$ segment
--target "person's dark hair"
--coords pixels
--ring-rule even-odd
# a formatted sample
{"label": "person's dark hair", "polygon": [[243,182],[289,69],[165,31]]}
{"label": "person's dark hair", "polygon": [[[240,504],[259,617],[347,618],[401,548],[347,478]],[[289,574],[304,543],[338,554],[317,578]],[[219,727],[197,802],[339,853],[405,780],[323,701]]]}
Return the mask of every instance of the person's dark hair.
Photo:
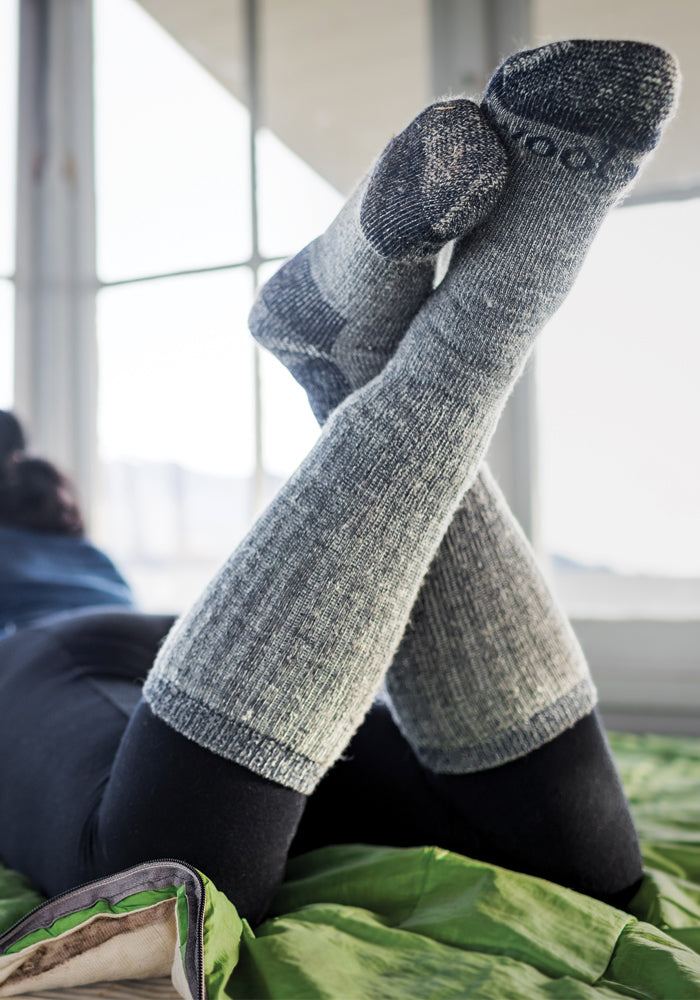
{"label": "person's dark hair", "polygon": [[14,415],[5,411],[0,411],[0,524],[32,530],[78,537],[84,533],[84,523],[76,493],[71,481],[49,461],[27,455],[24,450],[26,441],[21,425]]}
{"label": "person's dark hair", "polygon": [[0,410],[0,464],[4,465],[6,461],[13,452],[24,450],[26,446],[26,440],[24,432],[19,421],[13,413]]}

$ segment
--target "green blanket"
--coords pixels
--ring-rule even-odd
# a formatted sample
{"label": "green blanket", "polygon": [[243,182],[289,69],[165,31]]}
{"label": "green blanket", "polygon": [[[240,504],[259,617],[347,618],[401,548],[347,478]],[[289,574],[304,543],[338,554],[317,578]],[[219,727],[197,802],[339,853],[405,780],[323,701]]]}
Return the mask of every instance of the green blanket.
{"label": "green blanket", "polygon": [[268,920],[253,932],[209,881],[189,867],[172,861],[149,864],[44,903],[18,874],[0,869],[0,996],[111,979],[170,975],[179,994],[190,999],[245,998],[363,1000],[431,998],[442,1000],[525,998],[700,998],[700,741],[617,735],[612,741],[643,842],[647,873],[630,915],[542,880],[523,876],[431,847],[403,850],[353,845],[323,849],[294,860]]}

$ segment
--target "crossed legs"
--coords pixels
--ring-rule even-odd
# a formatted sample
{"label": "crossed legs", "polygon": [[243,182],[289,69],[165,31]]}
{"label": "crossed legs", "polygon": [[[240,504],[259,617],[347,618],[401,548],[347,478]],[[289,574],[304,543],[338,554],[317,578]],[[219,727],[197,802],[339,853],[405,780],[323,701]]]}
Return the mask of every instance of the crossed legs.
{"label": "crossed legs", "polygon": [[[166,617],[99,611],[66,616],[17,633],[0,646],[0,695],[6,719],[0,733],[0,855],[6,864],[29,875],[48,896],[142,860],[173,856],[195,863],[229,893],[243,915],[257,923],[283,871],[287,856],[332,843],[353,841],[401,846],[432,844],[569,884],[623,907],[634,890],[636,841],[625,815],[626,808],[594,716],[586,719],[536,752],[496,769],[449,778],[460,786],[448,795],[416,757],[384,706],[374,705],[342,757],[309,798],[224,759],[180,735],[140,703],[140,686],[172,621]],[[625,891],[612,891],[627,872]]]}
{"label": "crossed legs", "polygon": [[[623,43],[562,43],[509,59],[488,88],[483,115],[507,151],[508,176],[497,204],[477,204],[475,227],[459,241],[448,276],[414,316],[383,368],[331,412],[318,443],[199,600],[172,630],[145,684],[144,695],[123,737],[89,829],[90,863],[97,874],[155,855],[181,856],[209,872],[248,916],[259,916],[278,878],[306,800],[356,731],[388,669],[399,671],[391,692],[397,719],[414,752],[460,823],[460,796],[451,791],[466,773],[540,750],[524,742],[522,720],[539,719],[556,705],[535,737],[535,747],[570,728],[575,737],[592,706],[588,678],[563,629],[552,644],[553,691],[528,693],[515,717],[494,713],[495,757],[480,756],[485,734],[468,725],[469,707],[453,664],[435,698],[419,656],[392,664],[423,581],[467,489],[474,484],[495,423],[538,332],[566,294],[597,228],[656,141],[674,100],[675,66],[666,54],[651,46]],[[371,213],[364,215],[374,252],[404,255],[405,241],[378,239]],[[194,845],[183,833],[182,815],[201,817],[200,838]],[[452,210],[440,205],[429,226],[444,236]],[[320,336],[313,356],[316,372],[330,363]],[[505,644],[505,662],[517,663],[520,646]],[[476,685],[488,704],[488,668]],[[496,645],[503,621],[486,622]],[[630,885],[628,871],[611,891]]]}
{"label": "crossed legs", "polygon": [[[319,371],[337,368],[353,390],[330,414],[318,443],[196,606],[172,632],[143,690],[155,714],[182,734],[263,777],[308,795],[355,732],[393,659],[422,582],[465,491],[474,484],[495,422],[540,328],[564,299],[599,225],[635,175],[673,105],[676,67],[662,51],[636,43],[559,43],[509,59],[490,83],[483,112],[507,151],[508,177],[496,206],[460,240],[447,276],[415,315],[386,364],[367,383],[358,386],[338,364],[345,333],[342,311],[311,286],[313,255],[302,255],[281,312],[289,324],[296,300],[315,338],[302,363],[322,386]],[[485,733],[468,733],[469,709],[454,670],[442,686],[443,670],[418,672],[414,656],[390,693],[401,727],[421,761],[439,773],[440,787],[489,762],[479,755]],[[590,686],[565,626],[543,648],[556,693],[537,682],[524,701],[538,746],[591,713]],[[528,728],[496,711],[494,735],[501,738],[494,764],[527,753]],[[373,251],[392,259],[396,248],[379,240],[365,198],[359,207],[360,227]],[[515,630],[538,620],[530,609],[547,605],[536,585]],[[419,162],[424,190],[427,141],[421,133]],[[399,179],[408,205],[411,193],[399,167],[386,173]],[[381,161],[366,190],[385,180]],[[487,622],[497,647],[502,620]],[[283,349],[296,350],[293,336],[287,336]],[[398,702],[412,684],[417,695]],[[515,663],[522,644],[507,652]],[[522,693],[515,683],[513,701]]]}

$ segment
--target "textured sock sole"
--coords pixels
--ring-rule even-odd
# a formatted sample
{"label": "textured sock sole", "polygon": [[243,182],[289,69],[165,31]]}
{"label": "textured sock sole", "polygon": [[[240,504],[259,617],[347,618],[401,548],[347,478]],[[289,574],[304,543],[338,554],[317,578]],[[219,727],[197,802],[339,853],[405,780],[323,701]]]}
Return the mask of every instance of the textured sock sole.
{"label": "textured sock sole", "polygon": [[[676,61],[670,54],[655,46],[637,42],[576,40],[560,42],[518,54],[507,60],[491,80],[485,96],[484,107],[497,127],[510,117],[509,139],[534,156],[557,161],[572,174],[589,174],[601,181],[609,180],[612,162],[627,157],[628,169],[620,172],[620,180],[627,183],[636,173],[639,159],[658,145],[663,124],[673,112],[677,96],[679,73]],[[557,133],[564,133],[573,139],[568,141]],[[521,120],[518,128],[511,116]]]}
{"label": "textured sock sole", "polygon": [[508,168],[504,151],[477,105],[467,99],[454,99],[436,103],[425,110],[398,136],[389,144],[373,170],[360,210],[360,223],[366,239],[381,256],[393,260],[419,259],[437,253],[446,243],[472,229],[493,209],[505,181]]}
{"label": "textured sock sole", "polygon": [[648,152],[656,146],[660,137],[660,125],[673,110],[679,71],[676,61],[669,53],[653,45],[627,41],[571,40],[520,53],[507,60],[490,82],[486,97],[496,96],[502,105],[518,115],[586,135],[593,135],[604,132],[615,138],[621,145],[639,152]]}

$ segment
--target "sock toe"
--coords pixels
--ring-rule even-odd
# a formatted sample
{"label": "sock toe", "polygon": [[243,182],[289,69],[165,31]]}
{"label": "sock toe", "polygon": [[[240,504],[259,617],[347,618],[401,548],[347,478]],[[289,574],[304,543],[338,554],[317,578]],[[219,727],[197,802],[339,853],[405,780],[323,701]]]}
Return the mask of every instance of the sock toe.
{"label": "sock toe", "polygon": [[514,55],[505,62],[490,82],[485,99],[486,107],[499,106],[518,116],[585,135],[604,135],[621,146],[640,153],[653,149],[659,141],[662,124],[675,108],[680,73],[675,58],[664,50],[650,44],[628,41],[573,40],[559,42]]}
{"label": "sock toe", "polygon": [[507,170],[506,155],[500,142],[477,105],[467,99],[449,99],[435,104],[425,110],[387,147],[374,168],[360,208],[360,223],[365,237],[379,255],[392,260],[416,259],[434,254],[449,241],[473,229],[493,208],[504,186]]}

